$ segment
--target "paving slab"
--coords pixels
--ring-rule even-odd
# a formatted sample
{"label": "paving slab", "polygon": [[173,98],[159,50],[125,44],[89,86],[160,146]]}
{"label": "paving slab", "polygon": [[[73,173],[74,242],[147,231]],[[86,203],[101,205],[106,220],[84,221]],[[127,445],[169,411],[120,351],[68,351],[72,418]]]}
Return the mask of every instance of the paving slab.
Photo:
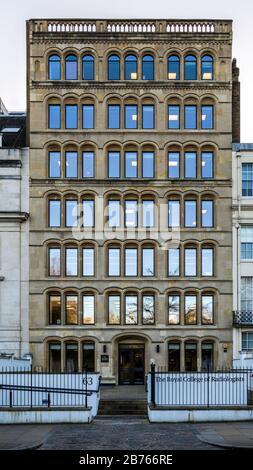
{"label": "paving slab", "polygon": [[253,422],[235,422],[233,423],[214,423],[203,426],[200,430],[199,437],[201,441],[213,445],[228,448],[253,449]]}
{"label": "paving slab", "polygon": [[20,450],[33,449],[37,448],[41,446],[46,436],[52,429],[53,425],[39,425],[25,424],[19,425],[11,424],[9,425],[0,425],[0,450]]}

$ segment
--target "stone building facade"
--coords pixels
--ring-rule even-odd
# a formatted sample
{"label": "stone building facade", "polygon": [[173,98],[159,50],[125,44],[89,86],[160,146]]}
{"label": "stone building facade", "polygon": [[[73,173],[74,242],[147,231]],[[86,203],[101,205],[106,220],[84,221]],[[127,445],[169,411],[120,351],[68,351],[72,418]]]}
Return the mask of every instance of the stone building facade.
{"label": "stone building facade", "polygon": [[28,133],[30,144],[30,346],[36,368],[44,370],[81,370],[85,367],[101,372],[104,383],[138,384],[143,382],[151,362],[170,370],[196,370],[229,367],[232,357],[232,230],[231,226],[232,92],[232,21],[106,20],[37,20],[27,21],[27,46],[28,68],[27,87]]}

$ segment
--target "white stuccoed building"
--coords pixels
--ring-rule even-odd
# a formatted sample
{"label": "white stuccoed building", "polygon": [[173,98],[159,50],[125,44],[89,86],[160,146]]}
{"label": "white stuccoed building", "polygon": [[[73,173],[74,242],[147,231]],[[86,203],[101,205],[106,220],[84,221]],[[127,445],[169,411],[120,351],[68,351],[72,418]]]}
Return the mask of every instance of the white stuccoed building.
{"label": "white stuccoed building", "polygon": [[249,367],[253,368],[253,144],[241,144],[233,144],[233,355],[235,367]]}
{"label": "white stuccoed building", "polygon": [[0,357],[14,356],[20,358],[29,352],[29,305],[28,301],[29,285],[29,252],[28,247],[29,239],[29,152],[25,145],[25,131],[26,115],[22,113],[8,113],[5,107],[1,104],[0,109]]}

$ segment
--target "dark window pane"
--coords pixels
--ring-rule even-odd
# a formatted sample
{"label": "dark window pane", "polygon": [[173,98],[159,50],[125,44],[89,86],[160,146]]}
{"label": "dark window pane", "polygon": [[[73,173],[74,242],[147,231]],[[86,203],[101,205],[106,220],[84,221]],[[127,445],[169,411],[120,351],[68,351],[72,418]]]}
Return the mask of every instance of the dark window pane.
{"label": "dark window pane", "polygon": [[92,372],[96,371],[95,370],[95,346],[93,342],[85,342],[84,341],[82,350],[83,349],[82,353],[83,353],[82,361],[82,365],[83,371]]}
{"label": "dark window pane", "polygon": [[180,371],[180,343],[178,342],[171,342],[169,343],[168,344],[168,365],[169,371]]}
{"label": "dark window pane", "polygon": [[130,152],[125,152],[125,177],[128,178],[136,178],[137,176],[138,167],[137,156],[137,152],[132,152],[128,151]]}
{"label": "dark window pane", "polygon": [[83,227],[93,227],[95,222],[94,218],[95,202],[94,200],[83,200]]}
{"label": "dark window pane", "polygon": [[184,162],[185,166],[185,178],[196,178],[197,166],[197,156],[196,152],[185,152],[185,158]]}
{"label": "dark window pane", "polygon": [[211,56],[207,55],[206,55],[202,57],[201,64],[201,72],[202,80],[212,80],[213,78],[213,59]]}
{"label": "dark window pane", "polygon": [[94,127],[94,105],[83,105],[82,108],[82,128],[85,129],[93,129]]}
{"label": "dark window pane", "polygon": [[145,55],[142,60],[142,79],[145,80],[154,80],[154,60],[153,56],[149,55]]}
{"label": "dark window pane", "polygon": [[138,126],[138,109],[137,105],[125,105],[125,128],[130,129],[136,129]]}
{"label": "dark window pane", "polygon": [[73,295],[66,295],[65,299],[66,319],[66,323],[69,324],[77,324],[78,322],[78,300],[77,296]]}
{"label": "dark window pane", "polygon": [[52,105],[54,104],[50,104],[48,107],[48,111],[49,127],[51,129],[60,129],[61,127],[61,106],[58,104]]}
{"label": "dark window pane", "polygon": [[201,204],[201,211],[202,223],[202,227],[213,227],[213,201],[209,200],[203,200]]}
{"label": "dark window pane", "polygon": [[180,153],[178,152],[168,152],[168,177],[171,178],[179,178],[180,176]]}
{"label": "dark window pane", "polygon": [[66,260],[66,276],[77,276],[78,272],[77,265],[77,258],[78,252],[76,248],[66,248],[65,254]]}
{"label": "dark window pane", "polygon": [[119,129],[120,127],[120,105],[108,105],[108,128],[111,129]]}
{"label": "dark window pane", "polygon": [[143,105],[142,108],[142,128],[145,129],[153,129],[154,127],[154,105]]}
{"label": "dark window pane", "polygon": [[202,276],[213,276],[213,249],[211,248],[202,248]]}
{"label": "dark window pane", "polygon": [[60,80],[61,78],[61,66],[60,57],[57,55],[51,55],[49,58],[49,79],[52,80]]}
{"label": "dark window pane", "polygon": [[138,201],[132,200],[126,200],[125,203],[125,226],[133,228],[133,227],[137,227],[138,221],[137,202]]}
{"label": "dark window pane", "polygon": [[168,108],[168,128],[171,129],[179,129],[180,127],[180,106],[178,105],[169,105]]}
{"label": "dark window pane", "polygon": [[142,323],[145,324],[154,324],[155,318],[155,300],[154,296],[150,295],[144,295],[142,298],[142,308],[143,306],[142,315]]}
{"label": "dark window pane", "polygon": [[174,324],[179,324],[180,322],[180,296],[178,295],[169,295],[168,300],[168,323],[173,325]]}
{"label": "dark window pane", "polygon": [[108,177],[111,178],[119,178],[120,176],[120,152],[115,152],[112,151],[108,152]]}
{"label": "dark window pane", "polygon": [[176,200],[170,200],[168,203],[168,226],[171,227],[179,227],[180,225],[180,201]]}
{"label": "dark window pane", "polygon": [[78,372],[78,344],[76,343],[66,343],[65,348],[65,370],[67,373],[71,373]]}
{"label": "dark window pane", "polygon": [[49,151],[49,177],[52,178],[59,178],[61,175],[61,156],[60,152]]}
{"label": "dark window pane", "polygon": [[142,213],[142,226],[145,227],[153,227],[154,225],[154,201],[150,200],[143,200],[142,207],[143,212]]}
{"label": "dark window pane", "polygon": [[49,371],[55,373],[60,373],[61,371],[61,344],[59,343],[53,343],[49,344]]}
{"label": "dark window pane", "polygon": [[49,203],[49,226],[52,227],[60,227],[61,225],[61,202],[58,200],[50,200]]}
{"label": "dark window pane", "polygon": [[153,178],[154,176],[154,152],[152,152],[144,151],[142,154],[142,177],[147,178]]}
{"label": "dark window pane", "polygon": [[197,78],[197,62],[196,57],[192,55],[189,55],[185,57],[184,66],[184,79],[187,80],[196,80]]}
{"label": "dark window pane", "polygon": [[213,158],[214,160],[213,152],[202,152],[201,157],[202,162],[201,163],[201,168],[202,178],[213,178]]}
{"label": "dark window pane", "polygon": [[65,68],[65,74],[66,80],[75,80],[78,78],[77,75],[77,57],[74,55],[69,55],[66,57]]}
{"label": "dark window pane", "polygon": [[213,322],[213,296],[209,295],[203,295],[202,298],[202,308],[201,315],[202,323],[205,324],[212,324]]}
{"label": "dark window pane", "polygon": [[171,248],[169,249],[168,250],[168,276],[179,276],[180,274],[180,252],[179,248]]}
{"label": "dark window pane", "polygon": [[155,275],[154,268],[154,249],[152,248],[143,248],[142,251],[142,275],[146,277]]}
{"label": "dark window pane", "polygon": [[83,248],[83,276],[94,276],[94,248]]}
{"label": "dark window pane", "polygon": [[195,343],[185,343],[185,371],[188,372],[197,371],[197,344]]}
{"label": "dark window pane", "polygon": [[84,295],[83,298],[83,314],[82,323],[85,324],[94,324],[95,322],[95,300],[94,295]]}
{"label": "dark window pane", "polygon": [[179,80],[180,78],[180,64],[179,57],[175,55],[171,55],[168,59],[168,79],[171,80]]}
{"label": "dark window pane", "polygon": [[110,55],[108,61],[108,80],[120,80],[120,60],[118,56],[116,55]]}
{"label": "dark window pane", "polygon": [[118,295],[109,295],[108,300],[108,323],[111,324],[120,324],[120,296]]}
{"label": "dark window pane", "polygon": [[194,105],[186,105],[184,109],[185,109],[185,129],[196,129],[197,127],[197,107]]}
{"label": "dark window pane", "polygon": [[203,342],[201,346],[201,370],[204,371],[212,371],[213,369],[213,343],[211,343]]}
{"label": "dark window pane", "polygon": [[61,296],[56,294],[54,294],[49,296],[49,323],[53,325],[60,325],[61,323]]}
{"label": "dark window pane", "polygon": [[137,312],[137,296],[133,295],[128,295],[126,296],[125,297],[125,323],[128,324],[136,324],[138,323]]}
{"label": "dark window pane", "polygon": [[65,126],[66,124],[66,129],[76,129],[78,126],[78,106],[76,105],[66,105],[65,108],[65,117],[66,121]]}
{"label": "dark window pane", "polygon": [[76,227],[77,225],[77,201],[73,200],[67,200],[66,203],[66,227]]}
{"label": "dark window pane", "polygon": [[138,78],[137,75],[137,60],[136,56],[132,55],[127,55],[125,59],[125,80],[134,80]]}
{"label": "dark window pane", "polygon": [[185,324],[196,324],[197,318],[197,298],[195,295],[191,295],[189,296],[185,296]]}
{"label": "dark window pane", "polygon": [[187,200],[189,201],[185,201],[185,227],[196,227],[197,225],[197,214],[196,210],[197,206],[197,202],[192,200]]}
{"label": "dark window pane", "polygon": [[71,178],[75,177],[75,179],[78,175],[78,156],[77,152],[68,151],[65,155],[66,169],[65,173],[67,178]]}
{"label": "dark window pane", "polygon": [[197,253],[195,248],[191,249],[192,248],[186,248],[184,252],[185,256],[185,276],[196,276],[197,274],[197,257]]}
{"label": "dark window pane", "polygon": [[49,248],[49,275],[52,276],[60,276],[61,274],[61,249],[59,248]]}
{"label": "dark window pane", "polygon": [[208,105],[203,105],[201,108],[202,112],[201,119],[201,123],[202,129],[212,129],[213,127],[213,107],[212,105],[206,106]]}
{"label": "dark window pane", "polygon": [[137,249],[135,248],[125,248],[125,276],[137,276]]}
{"label": "dark window pane", "polygon": [[82,66],[83,64],[82,71],[82,76],[83,80],[94,80],[94,59],[92,55],[85,55],[82,60]]}
{"label": "dark window pane", "polygon": [[83,178],[93,178],[94,176],[94,152],[92,151],[85,151],[82,153],[83,161]]}
{"label": "dark window pane", "polygon": [[111,276],[119,276],[120,274],[120,249],[118,248],[109,248],[108,253],[108,275]]}

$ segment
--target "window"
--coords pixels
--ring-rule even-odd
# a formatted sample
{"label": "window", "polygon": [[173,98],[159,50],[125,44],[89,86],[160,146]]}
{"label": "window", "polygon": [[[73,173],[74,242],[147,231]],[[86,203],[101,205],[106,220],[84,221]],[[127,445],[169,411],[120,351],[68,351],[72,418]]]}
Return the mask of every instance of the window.
{"label": "window", "polygon": [[109,227],[119,227],[120,225],[120,201],[118,200],[113,200],[113,199],[108,201],[108,221]]}
{"label": "window", "polygon": [[153,178],[154,176],[154,152],[150,151],[143,151],[142,154],[142,177],[145,178]]}
{"label": "window", "polygon": [[168,345],[168,367],[169,371],[176,371],[174,372],[180,371],[180,343],[178,342],[169,342]]}
{"label": "window", "polygon": [[201,370],[204,371],[212,371],[213,369],[213,343],[205,342],[204,341],[201,345]]}
{"label": "window", "polygon": [[214,156],[213,152],[202,152],[201,155],[201,174],[202,178],[213,178],[213,172]]}
{"label": "window", "polygon": [[197,78],[197,61],[195,56],[193,55],[187,55],[184,60],[184,79],[187,80],[196,80]]}
{"label": "window", "polygon": [[202,276],[213,276],[213,249],[211,248],[202,248],[201,252],[202,256]]}
{"label": "window", "polygon": [[142,205],[142,226],[145,227],[153,227],[154,225],[154,201],[152,200],[143,200]]}
{"label": "window", "polygon": [[82,128],[85,129],[93,129],[94,127],[94,105],[92,104],[88,105],[83,105],[82,108]]}
{"label": "window", "polygon": [[67,104],[65,107],[65,123],[66,129],[77,129],[78,127],[78,107],[77,105],[73,105]]}
{"label": "window", "polygon": [[197,129],[197,106],[195,105],[186,105],[184,108],[185,113],[184,118],[184,125],[185,129]]}
{"label": "window", "polygon": [[168,276],[179,276],[180,274],[180,249],[178,248],[169,248],[168,251]]}
{"label": "window", "polygon": [[168,177],[171,178],[179,178],[180,176],[180,153],[178,152],[168,152]]}
{"label": "window", "polygon": [[154,324],[155,320],[155,297],[152,295],[143,295],[142,298],[142,321],[143,325]]}
{"label": "window", "polygon": [[152,55],[144,55],[142,59],[142,80],[154,80],[154,59]]}
{"label": "window", "polygon": [[108,177],[111,178],[119,178],[120,176],[120,152],[116,151],[109,151],[108,154]]}
{"label": "window", "polygon": [[83,201],[83,227],[94,227],[95,223],[95,213],[94,215],[95,207],[95,201],[91,199],[90,200],[86,199],[84,200]]}
{"label": "window", "polygon": [[120,324],[121,320],[120,305],[120,296],[115,294],[108,296],[108,323],[111,324],[117,325]]}
{"label": "window", "polygon": [[252,197],[253,195],[253,163],[242,163],[242,196],[247,197]]}
{"label": "window", "polygon": [[142,128],[145,129],[154,129],[154,105],[142,105]]}
{"label": "window", "polygon": [[241,310],[245,312],[252,312],[253,310],[253,277],[241,277]]}
{"label": "window", "polygon": [[83,151],[82,154],[82,173],[83,178],[93,178],[94,176],[94,166],[95,156],[93,151]]}
{"label": "window", "polygon": [[125,57],[125,80],[135,80],[138,78],[137,75],[137,59],[135,55],[130,54]]}
{"label": "window", "polygon": [[178,105],[169,105],[168,108],[168,129],[179,129],[180,127],[180,106]]}
{"label": "window", "polygon": [[66,320],[66,324],[77,324],[78,322],[78,297],[75,295],[66,295],[65,300],[65,306]]}
{"label": "window", "polygon": [[60,248],[50,247],[49,250],[49,276],[60,276],[61,274],[61,250]]}
{"label": "window", "polygon": [[59,151],[50,151],[49,154],[49,178],[59,178],[61,175],[61,155]]}
{"label": "window", "polygon": [[49,227],[60,227],[61,225],[61,201],[59,200],[49,200]]}
{"label": "window", "polygon": [[82,252],[83,256],[83,267],[82,272],[83,276],[94,276],[94,248],[90,248],[86,247],[87,248],[83,248]]}
{"label": "window", "polygon": [[138,175],[138,169],[137,152],[133,151],[128,151],[126,152],[125,153],[125,177],[128,178],[136,178]]}
{"label": "window", "polygon": [[126,200],[125,203],[125,226],[129,228],[137,227],[138,223],[137,200]]}
{"label": "window", "polygon": [[87,341],[83,343],[82,348],[82,365],[83,371],[92,372],[96,371],[95,370],[95,346],[93,342],[89,342]]}
{"label": "window", "polygon": [[211,200],[204,200],[202,201],[201,202],[201,211],[202,227],[213,227],[213,201]]}
{"label": "window", "polygon": [[65,253],[65,261],[66,265],[65,266],[66,276],[77,276],[78,272],[77,264],[78,256],[78,252],[77,248],[66,248]]}
{"label": "window", "polygon": [[211,105],[202,105],[201,108],[201,125],[202,129],[213,129],[213,106]]}
{"label": "window", "polygon": [[83,312],[82,323],[85,324],[94,324],[95,322],[95,300],[94,295],[83,295]]}
{"label": "window", "polygon": [[60,80],[61,78],[61,61],[59,56],[54,54],[49,57],[48,64],[49,80]]}
{"label": "window", "polygon": [[65,346],[65,372],[70,373],[78,372],[78,344],[76,343],[66,343]]}
{"label": "window", "polygon": [[213,313],[214,299],[212,295],[202,295],[201,300],[201,318],[202,324],[213,324],[214,319],[213,317]]}
{"label": "window", "polygon": [[180,78],[180,61],[178,56],[176,55],[172,55],[168,57],[168,79],[171,80],[179,80]]}
{"label": "window", "polygon": [[253,348],[253,332],[242,332],[242,350],[252,350]]}
{"label": "window", "polygon": [[197,252],[196,248],[185,248],[184,252],[185,258],[185,276],[196,276],[197,274]]}
{"label": "window", "polygon": [[154,276],[155,275],[154,268],[154,249],[152,248],[143,248],[142,251],[142,275],[146,277]]}
{"label": "window", "polygon": [[125,323],[128,324],[137,324],[138,322],[138,317],[137,304],[138,306],[137,296],[135,295],[126,295],[125,298]]}
{"label": "window", "polygon": [[110,55],[108,59],[108,80],[120,80],[120,60],[119,56],[115,55]]}
{"label": "window", "polygon": [[65,66],[65,76],[66,80],[77,80],[78,76],[77,61],[77,57],[74,55],[71,54],[66,57]]}
{"label": "window", "polygon": [[128,129],[137,129],[138,127],[138,109],[137,105],[125,105],[125,128]]}
{"label": "window", "polygon": [[49,128],[52,129],[60,129],[61,127],[61,108],[60,104],[49,104],[48,107],[48,116]]}
{"label": "window", "polygon": [[185,203],[185,227],[196,227],[197,225],[197,202],[194,200],[186,200]]}
{"label": "window", "polygon": [[212,80],[213,78],[213,60],[212,56],[208,55],[204,55],[201,60],[201,76],[202,80]]}
{"label": "window", "polygon": [[186,342],[185,345],[185,371],[188,372],[197,371],[197,343],[193,342]]}
{"label": "window", "polygon": [[66,227],[77,227],[78,217],[78,204],[76,200],[66,200]]}
{"label": "window", "polygon": [[65,172],[66,178],[77,178],[78,174],[78,156],[77,152],[71,151],[67,151],[65,155],[65,166],[66,164]]}
{"label": "window", "polygon": [[196,295],[186,295],[185,298],[185,324],[196,324],[197,320],[197,299]]}
{"label": "window", "polygon": [[111,276],[120,276],[120,248],[109,248],[108,251],[108,275]]}
{"label": "window", "polygon": [[253,226],[243,226],[245,227],[241,227],[241,259],[243,260],[247,260],[253,259]]}
{"label": "window", "polygon": [[180,225],[180,201],[178,200],[170,200],[168,203],[168,226],[171,227],[179,227]]}
{"label": "window", "polygon": [[60,325],[61,323],[61,296],[58,294],[50,294],[49,297],[49,324],[52,325]]}
{"label": "window", "polygon": [[184,166],[185,178],[196,178],[197,174],[197,156],[196,152],[185,152],[184,159]]}
{"label": "window", "polygon": [[108,128],[111,129],[119,129],[120,127],[120,105],[108,105]]}
{"label": "window", "polygon": [[94,80],[94,58],[92,55],[86,54],[88,55],[83,56],[82,61],[82,79],[85,80]]}
{"label": "window", "polygon": [[168,298],[168,324],[175,325],[180,324],[180,296],[178,295],[169,295]]}
{"label": "window", "polygon": [[49,371],[53,373],[60,373],[61,371],[61,344],[59,343],[50,343],[49,346]]}
{"label": "window", "polygon": [[125,276],[137,276],[137,253],[138,253],[136,248],[125,248]]}

